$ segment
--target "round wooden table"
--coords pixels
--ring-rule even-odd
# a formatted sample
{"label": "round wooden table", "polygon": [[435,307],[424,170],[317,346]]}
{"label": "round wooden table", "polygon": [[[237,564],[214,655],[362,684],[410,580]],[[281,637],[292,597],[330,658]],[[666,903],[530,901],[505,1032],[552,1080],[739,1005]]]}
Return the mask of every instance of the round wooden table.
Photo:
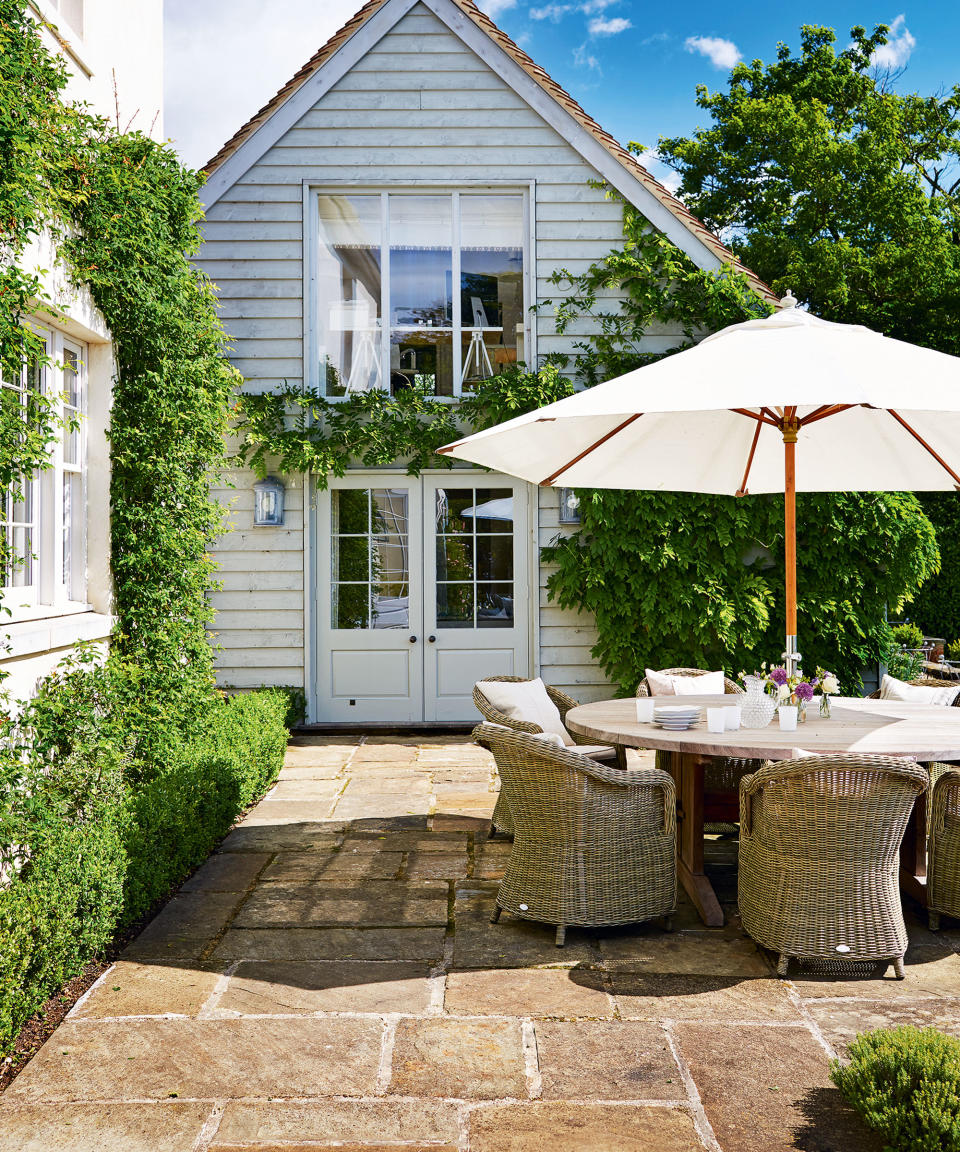
{"label": "round wooden table", "polygon": [[[817,700],[808,709],[808,719],[793,732],[782,732],[776,719],[764,729],[747,729],[715,734],[707,731],[705,720],[686,731],[669,731],[636,720],[636,701],[632,698],[599,702],[575,707],[565,715],[567,729],[599,743],[612,743],[637,748],[656,749],[669,754],[669,768],[676,784],[678,803],[678,876],[706,924],[720,927],[725,919],[704,867],[704,766],[710,757],[731,757],[764,760],[786,760],[809,754],[852,752],[894,755],[921,761],[960,760],[960,709],[870,699],[833,697],[830,720],[819,717]],[[926,796],[917,800],[901,849],[901,887],[922,903],[926,904]],[[726,706],[742,703],[743,697],[698,695],[662,699],[662,703]]]}

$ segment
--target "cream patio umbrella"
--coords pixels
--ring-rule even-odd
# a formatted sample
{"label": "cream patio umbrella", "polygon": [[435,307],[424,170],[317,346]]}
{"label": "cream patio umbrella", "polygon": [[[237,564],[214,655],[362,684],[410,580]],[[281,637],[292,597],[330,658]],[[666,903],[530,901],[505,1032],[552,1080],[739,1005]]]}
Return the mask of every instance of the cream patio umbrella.
{"label": "cream patio umbrella", "polygon": [[789,295],[779,313],[725,328],[690,349],[441,448],[440,452],[542,485],[744,495],[785,492],[786,657],[791,668],[797,661],[795,492],[960,490],[960,358],[884,337],[864,327],[827,322],[795,307]]}

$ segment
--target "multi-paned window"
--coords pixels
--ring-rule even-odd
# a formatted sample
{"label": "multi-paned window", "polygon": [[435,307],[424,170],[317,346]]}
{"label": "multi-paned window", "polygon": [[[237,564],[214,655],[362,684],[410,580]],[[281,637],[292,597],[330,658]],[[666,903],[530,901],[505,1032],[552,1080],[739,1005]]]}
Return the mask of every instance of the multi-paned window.
{"label": "multi-paned window", "polygon": [[25,423],[31,419],[30,396],[41,390],[53,399],[61,424],[57,438],[50,446],[50,466],[22,479],[17,491],[7,490],[2,497],[2,528],[6,544],[7,564],[3,579],[2,602],[14,618],[45,608],[64,608],[86,600],[86,488],[85,379],[84,349],[56,330],[45,333],[46,363],[25,365],[18,379],[1,381],[5,398],[15,397]]}
{"label": "multi-paned window", "polygon": [[393,393],[416,385],[437,396],[458,396],[483,379],[524,358],[526,314],[524,265],[525,197],[520,191],[393,191],[321,192],[317,197],[318,250],[315,268],[315,292],[319,386],[329,397],[384,388]]}

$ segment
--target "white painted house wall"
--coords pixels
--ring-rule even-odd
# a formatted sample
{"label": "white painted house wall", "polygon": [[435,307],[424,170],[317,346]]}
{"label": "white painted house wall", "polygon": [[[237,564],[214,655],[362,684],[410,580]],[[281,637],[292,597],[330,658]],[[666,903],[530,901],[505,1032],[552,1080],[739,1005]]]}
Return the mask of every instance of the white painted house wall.
{"label": "white painted house wall", "polygon": [[[622,242],[622,208],[588,183],[601,175],[489,65],[422,3],[415,6],[261,156],[218,193],[208,210],[199,262],[217,285],[223,323],[233,339],[233,361],[254,391],[303,380],[304,369],[304,188],[343,184],[375,187],[420,184],[457,187],[486,181],[532,190],[536,301],[558,297],[548,278],[560,266],[579,273]],[[282,531],[251,529],[251,473],[235,475],[235,527],[216,548],[227,583],[212,599],[219,614],[219,673],[224,684],[302,684],[305,598],[302,562],[305,539],[300,518],[300,488],[292,490],[293,506]],[[597,639],[591,619],[547,602],[543,569],[538,609],[539,658],[532,669],[584,701],[610,692],[589,650]],[[585,323],[561,337],[546,312],[534,318],[536,353],[573,352],[573,340],[591,330]],[[559,531],[556,491],[540,492],[539,544],[547,544]],[[668,347],[676,338],[664,333],[656,344]]]}
{"label": "white painted house wall", "polygon": [[[86,402],[82,430],[86,448],[85,519],[85,600],[68,602],[59,594],[25,609],[16,591],[3,594],[2,601],[12,612],[0,630],[5,646],[0,655],[0,670],[9,674],[3,686],[13,702],[32,696],[38,679],[50,673],[79,641],[106,641],[112,626],[111,605],[109,506],[110,477],[108,431],[115,365],[109,331],[88,290],[75,288],[49,236],[44,234],[23,254],[23,267],[37,271],[53,307],[28,319],[46,333],[55,348],[63,338],[80,347]],[[64,58],[71,76],[63,98],[88,104],[96,112],[113,120],[118,108],[122,127],[135,117],[133,125],[162,139],[162,0],[30,0],[34,15],[58,26],[42,31],[47,47]],[[42,523],[38,526],[48,546],[55,545],[56,525]],[[69,24],[66,13],[80,26]]]}

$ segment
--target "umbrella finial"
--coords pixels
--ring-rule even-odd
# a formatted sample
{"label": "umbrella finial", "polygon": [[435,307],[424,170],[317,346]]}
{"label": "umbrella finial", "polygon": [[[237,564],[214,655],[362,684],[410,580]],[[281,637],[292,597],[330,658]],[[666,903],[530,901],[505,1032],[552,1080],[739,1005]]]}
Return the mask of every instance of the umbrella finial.
{"label": "umbrella finial", "polygon": [[796,307],[798,302],[789,288],[786,293],[782,298],[778,306],[779,310],[788,310]]}

